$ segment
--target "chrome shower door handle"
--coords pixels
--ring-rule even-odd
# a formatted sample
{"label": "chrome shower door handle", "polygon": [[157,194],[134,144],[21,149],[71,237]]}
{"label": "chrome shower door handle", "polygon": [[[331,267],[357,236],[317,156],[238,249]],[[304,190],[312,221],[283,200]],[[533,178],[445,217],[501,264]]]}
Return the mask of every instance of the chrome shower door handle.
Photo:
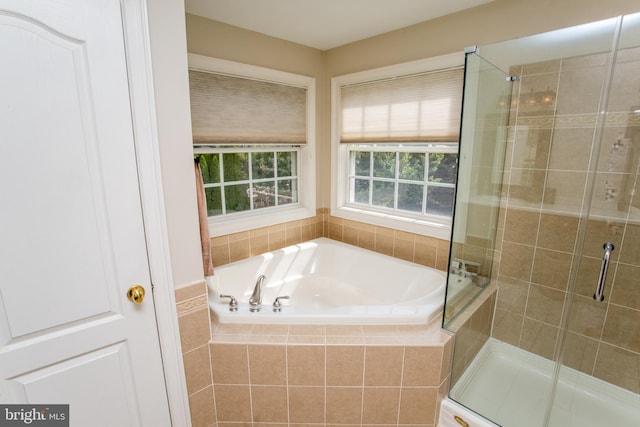
{"label": "chrome shower door handle", "polygon": [[603,246],[604,252],[597,286],[596,291],[593,296],[594,300],[601,302],[604,301],[604,297],[603,293],[604,289],[604,285],[606,278],[611,252],[615,249],[614,245],[610,242],[606,242]]}

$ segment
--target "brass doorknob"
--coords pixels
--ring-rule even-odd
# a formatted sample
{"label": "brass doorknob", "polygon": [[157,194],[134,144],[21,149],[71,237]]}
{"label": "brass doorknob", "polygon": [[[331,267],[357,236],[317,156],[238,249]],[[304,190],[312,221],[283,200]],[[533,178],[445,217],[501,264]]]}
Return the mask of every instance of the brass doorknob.
{"label": "brass doorknob", "polygon": [[130,301],[135,303],[136,304],[141,304],[144,298],[145,294],[145,290],[142,286],[138,285],[133,285],[135,286],[130,287],[127,293],[127,296]]}

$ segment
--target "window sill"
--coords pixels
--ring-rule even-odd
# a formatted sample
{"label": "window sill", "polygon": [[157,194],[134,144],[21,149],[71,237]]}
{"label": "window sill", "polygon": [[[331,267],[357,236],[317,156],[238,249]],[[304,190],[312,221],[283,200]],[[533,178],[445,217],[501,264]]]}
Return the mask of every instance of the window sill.
{"label": "window sill", "polygon": [[451,236],[451,225],[450,221],[441,223],[427,220],[408,218],[383,213],[368,211],[352,207],[341,206],[343,207],[332,207],[330,215],[349,220],[367,223],[373,225],[384,227],[416,234],[446,240],[450,240]]}
{"label": "window sill", "polygon": [[235,217],[215,218],[209,218],[208,222],[209,226],[209,232],[211,237],[216,237],[284,223],[299,220],[311,218],[316,216],[315,207],[305,207],[299,206],[284,209],[280,209],[266,213],[260,210],[239,214]]}

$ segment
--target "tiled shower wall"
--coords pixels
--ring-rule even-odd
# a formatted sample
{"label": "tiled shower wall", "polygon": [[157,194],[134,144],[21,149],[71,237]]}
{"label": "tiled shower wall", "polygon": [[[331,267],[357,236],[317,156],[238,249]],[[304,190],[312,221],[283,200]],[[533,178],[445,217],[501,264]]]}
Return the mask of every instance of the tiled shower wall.
{"label": "tiled shower wall", "polygon": [[455,350],[453,353],[451,379],[451,386],[455,385],[477,355],[490,336],[496,301],[496,286],[491,284],[472,302],[447,326],[447,330],[455,333]]}
{"label": "tiled shower wall", "polygon": [[[492,336],[503,341],[551,359],[557,349],[563,310],[568,301],[569,274],[576,261],[575,254],[580,216],[596,130],[601,87],[606,71],[607,53],[514,67],[511,73],[522,77],[514,86],[513,111],[510,121],[512,132],[507,148],[504,202],[498,232],[503,237],[497,248],[501,255],[498,278],[499,292]],[[640,291],[637,280],[640,274],[640,211],[638,177],[638,154],[640,150],[640,118],[633,112],[640,103],[639,87],[640,49],[620,51],[614,74],[602,149],[599,158],[593,201],[578,277],[564,356],[564,364],[635,392],[640,392],[640,336],[637,331],[640,324]],[[605,289],[605,303],[594,302],[593,297],[603,253],[602,246],[607,240],[615,244]]]}

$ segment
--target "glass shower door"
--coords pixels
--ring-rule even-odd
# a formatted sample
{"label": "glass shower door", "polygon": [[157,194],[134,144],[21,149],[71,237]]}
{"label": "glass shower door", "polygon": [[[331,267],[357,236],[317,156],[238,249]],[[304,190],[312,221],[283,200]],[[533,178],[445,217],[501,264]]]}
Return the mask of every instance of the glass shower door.
{"label": "glass shower door", "polygon": [[463,108],[465,117],[461,130],[457,169],[465,171],[457,176],[455,209],[444,320],[445,328],[489,283],[492,269],[502,188],[503,171],[511,93],[511,81],[507,74],[478,55],[473,47],[466,54]]}
{"label": "glass shower door", "polygon": [[[491,281],[468,308],[456,308],[450,318],[445,306],[445,328],[456,331],[450,397],[503,427],[599,427],[613,425],[640,425],[640,213],[640,13],[480,47],[481,57],[519,79],[514,80],[502,188],[495,238],[496,267],[492,271]],[[468,227],[460,227],[457,204],[450,270],[456,270],[457,246]],[[477,105],[493,103],[498,96],[483,94]],[[465,147],[465,126],[468,120],[466,94],[461,155]],[[460,173],[470,175],[471,166],[461,160]],[[475,303],[485,294],[492,295],[483,306]]]}
{"label": "glass shower door", "polygon": [[548,426],[569,426],[640,425],[640,280],[640,185],[639,181],[640,153],[640,36],[640,13],[619,18],[613,50],[606,55],[607,78],[602,87],[598,120],[592,153],[591,167],[587,176],[584,206],[585,218],[579,223],[577,244],[583,251],[573,257],[570,286],[571,298],[567,300],[558,357],[557,380],[555,384],[553,404],[548,414]]}
{"label": "glass shower door", "polygon": [[487,417],[486,408],[476,398],[487,393],[482,390],[477,394],[475,388],[480,382],[471,383],[469,373],[476,355],[489,339],[496,288],[492,281],[494,270],[494,257],[498,248],[500,237],[498,227],[502,200],[505,157],[508,135],[508,127],[513,83],[509,75],[482,57],[475,50],[469,49],[466,55],[463,113],[459,151],[459,172],[456,187],[456,196],[443,327],[455,334],[450,397],[459,403]]}

